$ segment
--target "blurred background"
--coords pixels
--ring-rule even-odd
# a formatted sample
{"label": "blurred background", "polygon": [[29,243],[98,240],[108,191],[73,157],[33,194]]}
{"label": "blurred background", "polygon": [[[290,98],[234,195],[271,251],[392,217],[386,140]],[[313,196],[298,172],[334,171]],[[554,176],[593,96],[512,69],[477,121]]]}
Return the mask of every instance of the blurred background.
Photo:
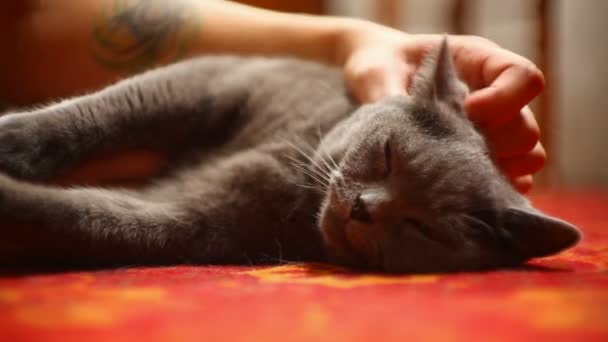
{"label": "blurred background", "polygon": [[360,17],[378,22],[413,33],[437,33],[476,34],[493,40],[501,45],[534,61],[547,76],[547,87],[542,96],[532,104],[543,133],[542,140],[548,152],[549,160],[545,169],[537,178],[539,188],[547,187],[608,188],[608,0],[396,0],[304,0],[294,1],[272,0],[246,0],[241,2],[261,7],[285,11]]}

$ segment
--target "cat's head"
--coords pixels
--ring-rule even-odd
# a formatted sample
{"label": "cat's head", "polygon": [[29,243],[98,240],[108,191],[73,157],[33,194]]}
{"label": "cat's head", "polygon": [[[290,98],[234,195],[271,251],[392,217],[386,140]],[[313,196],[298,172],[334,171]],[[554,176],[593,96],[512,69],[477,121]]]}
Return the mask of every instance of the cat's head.
{"label": "cat's head", "polygon": [[474,270],[518,264],[531,258],[549,255],[574,245],[580,238],[580,232],[570,224],[543,214],[531,207],[527,200],[515,191],[493,163],[484,140],[467,118],[461,105],[468,89],[457,79],[445,38],[441,45],[427,57],[412,83],[408,96],[392,97],[374,104],[363,106],[328,134],[321,143],[315,157],[320,165],[332,165],[329,156],[337,162],[329,174],[330,180],[319,215],[319,225],[329,254],[336,262],[390,272],[433,272]]}

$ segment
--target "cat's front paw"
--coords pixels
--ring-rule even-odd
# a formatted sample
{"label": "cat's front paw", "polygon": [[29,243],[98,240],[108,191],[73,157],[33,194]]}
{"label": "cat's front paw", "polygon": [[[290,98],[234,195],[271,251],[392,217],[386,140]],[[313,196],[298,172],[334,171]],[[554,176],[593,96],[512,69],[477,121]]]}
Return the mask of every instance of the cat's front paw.
{"label": "cat's front paw", "polygon": [[0,118],[0,170],[14,177],[31,180],[43,180],[53,176],[57,173],[66,152],[66,144],[61,142],[61,138],[54,133],[51,125],[37,118],[27,114],[12,114]]}

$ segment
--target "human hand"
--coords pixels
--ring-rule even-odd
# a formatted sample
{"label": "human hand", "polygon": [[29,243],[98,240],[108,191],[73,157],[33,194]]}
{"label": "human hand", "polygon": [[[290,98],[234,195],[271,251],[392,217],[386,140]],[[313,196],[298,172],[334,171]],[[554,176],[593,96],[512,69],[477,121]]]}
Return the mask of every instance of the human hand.
{"label": "human hand", "polygon": [[[539,140],[540,131],[533,114],[526,105],[543,90],[544,84],[543,74],[533,63],[523,57],[502,48],[489,40],[472,36],[449,36],[449,45],[458,74],[471,90],[470,95],[465,99],[464,106],[471,120],[475,122],[485,135],[497,165],[520,192],[527,192],[532,186],[532,175],[542,168],[546,160],[546,154]],[[347,82],[356,97],[362,102],[372,102],[387,96],[405,93],[413,76],[427,53],[439,44],[442,35],[412,35],[371,23],[357,22],[346,35],[341,53]]]}

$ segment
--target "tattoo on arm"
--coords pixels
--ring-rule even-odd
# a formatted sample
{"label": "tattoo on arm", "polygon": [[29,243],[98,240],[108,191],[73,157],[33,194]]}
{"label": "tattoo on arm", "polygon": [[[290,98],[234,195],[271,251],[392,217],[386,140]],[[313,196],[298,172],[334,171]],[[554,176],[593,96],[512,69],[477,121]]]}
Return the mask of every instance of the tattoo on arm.
{"label": "tattoo on arm", "polygon": [[187,6],[190,1],[160,0],[112,0],[104,9],[99,19],[95,24],[93,31],[94,38],[93,57],[100,65],[118,72],[134,72],[143,70],[160,63],[165,63],[177,60],[184,56],[200,28],[200,17],[191,17],[197,14]]}

